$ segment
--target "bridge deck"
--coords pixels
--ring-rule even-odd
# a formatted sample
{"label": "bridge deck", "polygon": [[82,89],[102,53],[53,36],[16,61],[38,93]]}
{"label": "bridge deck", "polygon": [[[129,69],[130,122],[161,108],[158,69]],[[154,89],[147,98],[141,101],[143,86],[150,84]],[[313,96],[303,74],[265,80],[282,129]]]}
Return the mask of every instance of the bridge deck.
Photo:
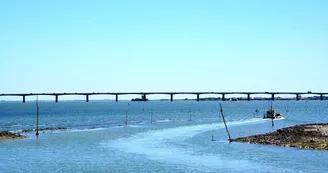
{"label": "bridge deck", "polygon": [[69,95],[82,95],[86,96],[86,100],[88,103],[89,99],[89,95],[115,95],[116,101],[117,103],[118,99],[118,95],[141,95],[144,101],[146,101],[146,96],[149,95],[170,95],[170,100],[173,101],[173,95],[183,94],[187,94],[196,95],[196,100],[198,101],[200,100],[199,96],[202,95],[209,94],[213,94],[222,95],[222,101],[226,100],[224,95],[230,95],[234,94],[236,95],[238,94],[247,96],[247,100],[252,100],[250,96],[253,95],[271,95],[271,100],[275,100],[275,95],[295,95],[296,100],[299,100],[301,95],[309,94],[312,95],[316,95],[320,96],[320,100],[323,100],[323,96],[328,94],[328,93],[320,92],[88,92],[84,93],[31,93],[9,94],[0,94],[0,96],[19,96],[23,97],[23,102],[25,102],[25,97],[28,96],[55,96],[56,100],[57,103],[58,101],[58,96]]}

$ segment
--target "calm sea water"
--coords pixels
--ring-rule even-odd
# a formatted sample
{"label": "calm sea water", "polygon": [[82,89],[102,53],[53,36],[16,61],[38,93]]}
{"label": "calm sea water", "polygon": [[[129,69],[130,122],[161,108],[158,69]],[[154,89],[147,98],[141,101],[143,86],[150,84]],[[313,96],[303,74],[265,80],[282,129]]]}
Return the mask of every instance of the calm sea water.
{"label": "calm sea water", "polygon": [[[219,102],[223,106],[226,119],[232,137],[238,137],[269,132],[279,128],[299,124],[328,122],[328,101],[274,101],[273,105],[276,111],[283,114],[284,119],[275,121],[275,126],[271,127],[271,121],[261,119],[269,105],[268,101],[204,102],[185,101],[167,102],[129,102],[93,101],[86,103],[81,101],[57,102],[40,102],[40,127],[69,127],[68,131],[55,131],[41,132],[37,139],[34,133],[23,133],[29,138],[15,141],[0,141],[0,172],[124,172],[261,172],[323,172],[328,172],[328,152],[263,145],[236,143],[227,143],[227,135],[219,111]],[[19,131],[26,129],[35,128],[36,121],[35,117],[36,113],[35,103],[31,102],[24,103],[18,102],[0,102],[0,130]],[[128,126],[124,127],[126,115]],[[211,140],[213,135],[215,142]],[[257,108],[260,112],[256,113]]]}

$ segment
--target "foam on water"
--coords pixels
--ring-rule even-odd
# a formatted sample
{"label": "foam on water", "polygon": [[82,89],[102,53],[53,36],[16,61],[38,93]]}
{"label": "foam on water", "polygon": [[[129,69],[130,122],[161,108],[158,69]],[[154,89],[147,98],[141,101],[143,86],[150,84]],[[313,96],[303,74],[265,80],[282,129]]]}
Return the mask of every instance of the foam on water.
{"label": "foam on water", "polygon": [[[186,139],[193,137],[197,134],[212,130],[216,130],[224,127],[223,123],[214,123],[212,124],[208,124],[188,126],[179,127],[146,132],[137,134],[127,138],[123,138],[113,141],[109,141],[108,145],[113,148],[121,150],[123,152],[144,155],[151,159],[167,163],[178,164],[184,164],[194,168],[204,170],[204,166],[208,168],[225,168],[227,169],[234,168],[234,170],[237,163],[238,167],[245,170],[245,167],[255,164],[249,161],[241,160],[229,160],[226,158],[222,159],[219,154],[212,154],[200,155],[195,152],[193,148],[184,148],[180,146],[174,145],[172,142],[184,143]],[[265,120],[258,118],[241,121],[231,122],[227,124],[231,126],[253,123],[258,123],[265,122]],[[260,165],[256,165],[257,168]]]}
{"label": "foam on water", "polygon": [[155,122],[164,123],[173,121],[169,119],[162,119],[160,120],[155,120]]}

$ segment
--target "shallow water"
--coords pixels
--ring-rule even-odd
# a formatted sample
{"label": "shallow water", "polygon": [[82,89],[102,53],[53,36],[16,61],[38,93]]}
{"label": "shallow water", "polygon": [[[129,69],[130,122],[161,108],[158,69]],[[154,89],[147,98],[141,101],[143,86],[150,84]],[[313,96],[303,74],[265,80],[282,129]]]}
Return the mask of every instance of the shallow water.
{"label": "shallow water", "polygon": [[[0,172],[255,172],[328,172],[328,153],[324,151],[305,150],[283,147],[237,143],[228,143],[226,132],[219,113],[219,102],[223,106],[226,119],[232,137],[237,137],[273,131],[279,128],[298,124],[328,122],[328,101],[274,101],[275,111],[283,114],[284,119],[275,121],[275,126],[271,127],[271,121],[262,119],[263,114],[268,107],[268,101],[198,102],[189,101],[165,102],[126,102],[92,101],[88,103],[78,101],[58,102],[40,102],[40,127],[70,127],[68,131],[55,131],[41,132],[37,139],[33,133],[24,133],[30,137],[26,139],[0,142]],[[35,128],[35,103],[31,102],[24,103],[16,102],[0,102],[0,130],[20,131],[27,128]],[[127,114],[128,126],[124,127],[125,118]],[[255,113],[256,108],[261,113]],[[211,141],[212,135],[215,141]]]}

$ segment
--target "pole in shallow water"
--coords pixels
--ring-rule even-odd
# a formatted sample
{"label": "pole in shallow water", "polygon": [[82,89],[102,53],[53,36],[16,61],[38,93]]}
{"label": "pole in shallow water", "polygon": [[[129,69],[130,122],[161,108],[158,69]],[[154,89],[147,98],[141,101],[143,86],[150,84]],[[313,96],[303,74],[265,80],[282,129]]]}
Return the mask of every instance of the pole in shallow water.
{"label": "pole in shallow water", "polygon": [[153,112],[150,112],[151,117],[149,118],[151,118],[150,121],[151,125],[153,122]]}
{"label": "pole in shallow water", "polygon": [[191,109],[189,109],[189,121],[192,121],[191,114]]}
{"label": "pole in shallow water", "polygon": [[214,138],[213,134],[212,137],[211,141],[216,141]]}
{"label": "pole in shallow water", "polygon": [[231,139],[231,137],[229,131],[226,124],[224,116],[223,111],[222,105],[220,103],[220,112],[223,119],[224,124],[229,138],[229,142],[233,141]]}
{"label": "pole in shallow water", "polygon": [[36,105],[36,136],[40,135],[39,134],[39,133],[38,130],[39,132],[38,125],[39,111],[38,100],[38,96],[37,94]]}
{"label": "pole in shallow water", "polygon": [[271,117],[272,121],[272,127],[274,127],[274,122],[275,114],[273,110],[273,104],[271,100],[271,110],[270,108],[272,115],[272,119]]}
{"label": "pole in shallow water", "polygon": [[125,122],[125,126],[126,128],[128,123],[127,120],[127,112],[126,110]]}

